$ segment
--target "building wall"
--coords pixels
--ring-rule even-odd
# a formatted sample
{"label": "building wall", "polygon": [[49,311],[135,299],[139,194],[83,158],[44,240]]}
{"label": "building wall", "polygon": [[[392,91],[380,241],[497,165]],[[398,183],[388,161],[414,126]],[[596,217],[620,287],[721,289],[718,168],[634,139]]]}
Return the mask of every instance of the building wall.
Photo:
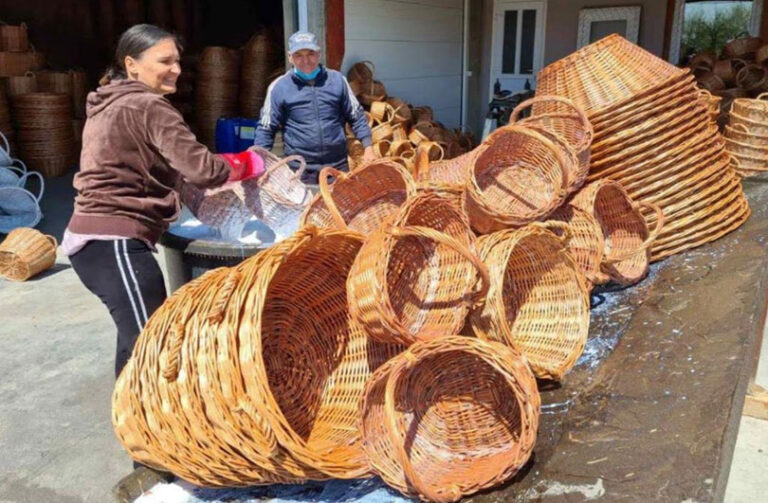
{"label": "building wall", "polygon": [[376,79],[383,82],[389,95],[398,97],[414,105],[429,105],[434,109],[436,119],[449,127],[457,127],[461,119],[461,88],[463,21],[463,0],[345,0],[345,54],[341,71],[346,72],[353,63],[364,60],[370,60],[375,64]]}
{"label": "building wall", "polygon": [[642,6],[639,39],[639,45],[660,57],[663,51],[667,4],[667,0],[548,0],[545,36],[545,52],[544,57],[545,65],[562,58],[575,50],[577,37],[579,11],[584,7],[596,8],[605,7]]}

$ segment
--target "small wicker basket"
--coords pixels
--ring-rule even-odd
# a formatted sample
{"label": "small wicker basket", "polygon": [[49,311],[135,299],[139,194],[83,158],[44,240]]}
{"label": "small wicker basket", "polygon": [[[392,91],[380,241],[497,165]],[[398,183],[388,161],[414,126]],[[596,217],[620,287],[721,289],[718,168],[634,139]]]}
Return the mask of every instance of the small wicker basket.
{"label": "small wicker basket", "polygon": [[0,277],[14,281],[24,281],[31,278],[53,266],[55,262],[57,242],[53,236],[43,234],[35,229],[23,227],[12,230],[0,244]]}

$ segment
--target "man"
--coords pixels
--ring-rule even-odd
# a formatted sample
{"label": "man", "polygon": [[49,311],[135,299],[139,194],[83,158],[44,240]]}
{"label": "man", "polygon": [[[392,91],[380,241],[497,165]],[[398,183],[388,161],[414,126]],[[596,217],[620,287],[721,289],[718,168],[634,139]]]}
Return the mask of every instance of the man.
{"label": "man", "polygon": [[319,64],[320,55],[315,36],[307,32],[297,32],[290,37],[288,56],[293,68],[270,84],[268,89],[254,141],[255,145],[268,149],[272,148],[276,132],[282,128],[286,155],[302,155],[308,164],[302,178],[305,183],[317,184],[319,171],[327,165],[343,171],[347,170],[347,151],[344,125],[349,122],[355,135],[365,147],[364,160],[374,159],[371,134],[363,109],[352,92],[346,79],[340,72],[327,69]]}

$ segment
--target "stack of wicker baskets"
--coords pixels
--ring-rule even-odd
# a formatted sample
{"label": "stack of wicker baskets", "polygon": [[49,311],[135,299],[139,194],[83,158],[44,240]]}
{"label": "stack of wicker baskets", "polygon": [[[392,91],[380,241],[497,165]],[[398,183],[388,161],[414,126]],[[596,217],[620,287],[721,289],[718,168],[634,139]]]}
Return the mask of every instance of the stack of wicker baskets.
{"label": "stack of wicker baskets", "polygon": [[266,29],[265,29],[252,36],[248,43],[242,48],[242,64],[240,82],[240,92],[239,101],[241,114],[246,117],[258,117],[266,95],[269,74],[274,70],[280,53],[275,44],[274,39]]}
{"label": "stack of wicker baskets", "polygon": [[196,94],[196,113],[198,130],[201,142],[213,149],[215,145],[215,130],[217,120],[221,117],[231,117],[236,115],[238,110],[239,66],[239,56],[237,51],[223,47],[206,47],[201,54],[197,69]]}
{"label": "stack of wicker baskets", "polygon": [[43,54],[34,50],[29,41],[27,24],[23,23],[19,25],[11,25],[3,23],[0,26],[0,77],[5,77],[22,75],[31,70],[35,70],[43,67],[45,63],[45,59]]}
{"label": "stack of wicker baskets", "polygon": [[[616,35],[611,35],[543,69],[539,77],[537,92],[568,97],[586,111],[594,129],[589,180],[608,178],[619,181],[632,199],[653,202],[662,208],[667,223],[651,249],[654,260],[712,241],[740,226],[748,217],[750,212],[737,175],[729,165],[729,158],[723,139],[710,121],[708,108],[699,98],[699,94],[690,72],[675,67]],[[556,104],[534,105],[534,114],[558,109]],[[657,219],[653,213],[646,212],[650,225]]]}
{"label": "stack of wicker baskets", "polygon": [[17,139],[19,146],[20,156],[30,169],[38,171],[48,178],[63,175],[75,166],[77,153],[72,121],[72,101],[70,95],[62,93],[39,92],[16,95],[13,101],[13,109],[17,127]]}
{"label": "stack of wicker baskets", "polygon": [[[375,67],[371,61],[362,61],[351,66],[347,74],[350,87],[366,111],[369,125],[371,126],[375,153],[378,158],[390,158],[400,163],[413,174],[418,177],[415,162],[417,149],[427,149],[431,161],[449,160],[458,157],[472,149],[476,142],[474,137],[469,133],[450,129],[435,121],[432,109],[428,106],[415,107],[396,97],[388,95],[383,83],[375,79]],[[349,158],[349,165],[353,168],[362,162],[363,152],[362,145],[355,137],[352,129],[348,127],[347,131]]]}
{"label": "stack of wicker baskets", "polygon": [[764,98],[768,97],[768,93],[763,93],[755,99],[741,98],[733,100],[729,116],[729,123],[725,128],[725,136],[726,148],[731,155],[736,172],[743,177],[755,176],[768,171],[768,102]]}

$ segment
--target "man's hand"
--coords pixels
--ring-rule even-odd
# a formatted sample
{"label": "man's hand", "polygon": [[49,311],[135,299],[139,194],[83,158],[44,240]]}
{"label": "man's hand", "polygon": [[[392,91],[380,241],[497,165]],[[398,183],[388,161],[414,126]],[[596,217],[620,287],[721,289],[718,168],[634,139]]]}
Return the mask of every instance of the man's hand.
{"label": "man's hand", "polygon": [[367,146],[369,147],[365,147],[363,154],[363,162],[368,162],[372,161],[376,159],[376,156],[372,146]]}

